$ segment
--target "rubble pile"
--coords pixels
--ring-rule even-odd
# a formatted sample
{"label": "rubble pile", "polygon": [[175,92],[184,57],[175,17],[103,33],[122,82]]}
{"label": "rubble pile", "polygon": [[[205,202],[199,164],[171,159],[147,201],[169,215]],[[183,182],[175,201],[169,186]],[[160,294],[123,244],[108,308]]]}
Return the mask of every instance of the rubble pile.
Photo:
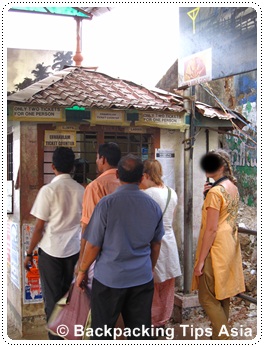
{"label": "rubble pile", "polygon": [[[242,255],[242,259],[245,279],[246,290],[246,294],[255,298],[257,297],[257,236],[239,233],[240,242]],[[252,230],[257,230],[257,213],[256,208],[245,205],[241,203],[239,210],[238,221],[238,226]]]}

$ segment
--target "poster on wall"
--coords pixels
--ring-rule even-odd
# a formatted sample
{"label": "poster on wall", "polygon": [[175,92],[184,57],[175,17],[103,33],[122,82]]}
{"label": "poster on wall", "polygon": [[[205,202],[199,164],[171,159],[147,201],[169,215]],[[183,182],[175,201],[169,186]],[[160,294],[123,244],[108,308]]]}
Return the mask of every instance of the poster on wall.
{"label": "poster on wall", "polygon": [[11,223],[9,220],[7,223],[7,231],[6,246],[6,250],[7,262],[10,267],[11,265]]}
{"label": "poster on wall", "polygon": [[16,223],[11,223],[10,230],[10,261],[11,265],[10,268],[11,274],[10,272],[11,281],[19,290],[21,286],[20,280],[21,276],[20,271],[20,256],[19,258],[20,250],[20,236],[19,225]]}
{"label": "poster on wall", "polygon": [[7,184],[6,188],[7,194],[7,214],[12,214],[13,212],[13,181],[11,180],[9,180],[5,183]]}
{"label": "poster on wall", "polygon": [[[23,303],[26,304],[34,303],[38,303],[43,301],[41,285],[39,272],[38,267],[38,252],[36,247],[33,253],[33,264],[28,271],[24,270],[23,279],[23,285],[24,283],[23,292]],[[22,226],[23,244],[23,249],[22,256],[24,260],[24,255],[25,251],[27,251],[34,228],[34,225],[29,224],[25,224]]]}
{"label": "poster on wall", "polygon": [[170,187],[175,190],[175,152],[174,150],[166,149],[155,149],[155,159],[159,161],[161,163],[163,172],[163,178],[164,184]]}
{"label": "poster on wall", "polygon": [[[240,6],[238,7],[210,6],[200,7],[179,7],[179,50],[178,54],[180,59],[210,49],[212,50],[212,80],[225,77],[236,75],[257,69],[257,27],[258,23],[257,18],[258,14],[254,6],[248,7]],[[200,63],[194,63],[193,71],[200,70]]]}
{"label": "poster on wall", "polygon": [[142,161],[147,160],[149,158],[149,154],[148,147],[142,147],[141,150],[141,157]]}
{"label": "poster on wall", "polygon": [[206,50],[202,51],[192,55],[182,58],[178,59],[178,87],[195,85],[201,83],[207,82],[212,80],[212,52],[210,48]]}

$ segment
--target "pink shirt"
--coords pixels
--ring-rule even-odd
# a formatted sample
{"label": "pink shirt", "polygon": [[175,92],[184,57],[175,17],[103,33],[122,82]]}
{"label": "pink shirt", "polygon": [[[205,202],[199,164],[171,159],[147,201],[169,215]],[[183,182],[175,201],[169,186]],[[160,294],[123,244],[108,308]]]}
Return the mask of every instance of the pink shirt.
{"label": "pink shirt", "polygon": [[82,212],[82,216],[81,221],[86,224],[90,223],[89,222],[95,207],[102,197],[103,197],[114,192],[119,185],[120,187],[120,182],[116,175],[116,169],[109,169],[103,173],[86,187],[83,198]]}

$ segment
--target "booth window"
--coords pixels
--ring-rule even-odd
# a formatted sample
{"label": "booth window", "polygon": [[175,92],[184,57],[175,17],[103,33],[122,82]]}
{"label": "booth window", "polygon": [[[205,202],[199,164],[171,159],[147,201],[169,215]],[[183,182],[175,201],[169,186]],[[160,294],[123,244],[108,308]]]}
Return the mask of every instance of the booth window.
{"label": "booth window", "polygon": [[139,156],[143,160],[153,158],[154,154],[153,143],[151,134],[137,134],[131,133],[109,132],[105,132],[104,136],[105,142],[116,142],[119,146],[123,155],[130,153]]}
{"label": "booth window", "polygon": [[[88,182],[95,179],[98,175],[96,164],[96,159],[98,143],[109,142],[116,142],[119,146],[122,152],[122,156],[131,153],[141,157],[142,160],[153,158],[155,157],[155,146],[159,149],[159,145],[154,140],[154,130],[144,133],[132,133],[124,132],[123,128],[103,127],[98,126],[94,131],[91,131],[89,126],[88,130],[82,129],[82,131],[76,131],[76,146],[72,147],[75,154],[75,158],[85,165],[87,166],[83,172],[84,181]],[[44,184],[48,183],[53,179],[54,175],[51,165],[53,152],[56,147],[48,146],[44,146],[44,165],[43,169],[44,177]]]}
{"label": "booth window", "polygon": [[[85,174],[87,179],[92,180],[97,177],[96,166],[97,141],[97,134],[94,132],[86,132],[76,131],[76,147],[72,147],[75,154],[75,159],[82,159],[86,163],[89,168]],[[52,160],[53,151],[54,151],[56,147],[48,146],[44,146],[44,184],[49,183],[54,177],[54,173],[51,166]]]}

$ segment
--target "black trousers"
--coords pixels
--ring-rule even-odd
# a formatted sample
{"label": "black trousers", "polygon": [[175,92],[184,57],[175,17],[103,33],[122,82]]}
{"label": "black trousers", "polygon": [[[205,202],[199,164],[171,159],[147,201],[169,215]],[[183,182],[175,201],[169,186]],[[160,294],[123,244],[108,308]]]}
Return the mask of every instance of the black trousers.
{"label": "black trousers", "polygon": [[[42,293],[44,301],[45,311],[47,322],[50,317],[55,305],[57,301],[65,295],[69,289],[73,279],[75,265],[79,257],[79,253],[69,257],[63,258],[53,257],[49,255],[39,248],[38,252],[39,256],[38,261],[38,265],[40,276],[41,281]],[[49,333],[49,338],[52,339],[63,339],[53,335]]]}
{"label": "black trousers", "polygon": [[125,328],[129,328],[130,333],[126,336],[129,339],[152,339],[146,334],[142,333],[142,328],[146,330],[151,328],[151,310],[154,288],[153,280],[143,285],[121,289],[111,288],[104,285],[94,278],[92,287],[91,310],[91,326],[93,333],[92,339],[100,340],[105,339],[111,340],[114,336],[114,328],[117,320],[121,312],[124,322]]}

